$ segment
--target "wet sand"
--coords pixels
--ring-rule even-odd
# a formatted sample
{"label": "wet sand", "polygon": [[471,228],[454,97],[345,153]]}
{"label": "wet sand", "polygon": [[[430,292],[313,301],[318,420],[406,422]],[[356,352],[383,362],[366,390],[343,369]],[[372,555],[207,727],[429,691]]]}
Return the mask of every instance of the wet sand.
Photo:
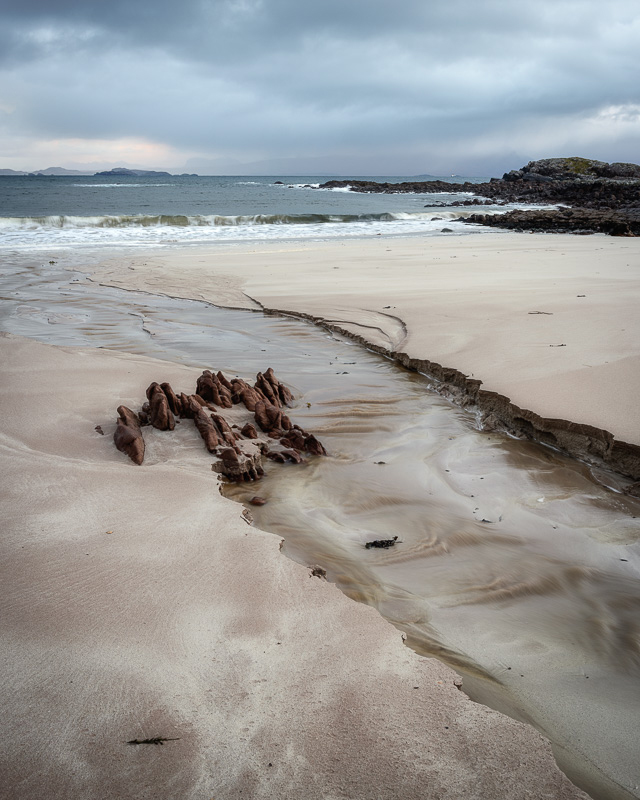
{"label": "wet sand", "polygon": [[[321,320],[390,353],[405,353],[416,359],[427,359],[481,381],[485,390],[502,394],[523,408],[570,428],[573,422],[587,427],[587,446],[602,430],[635,447],[640,443],[636,398],[640,383],[640,322],[638,318],[640,248],[634,239],[510,234],[421,240],[389,240],[240,248],[175,254],[105,265],[95,278],[114,285],[206,299],[232,306],[283,310]],[[570,584],[609,583],[608,566],[601,575],[589,571],[608,560],[606,545],[600,556],[594,552],[592,567],[574,569],[564,558],[548,561],[548,553],[526,566],[486,569],[485,580],[477,580],[477,563],[463,582],[477,593],[461,603],[498,603],[522,595],[520,606],[533,605],[526,597],[564,594]],[[530,654],[523,662],[535,674],[535,659],[550,663],[549,642],[563,637],[551,627],[537,644],[535,634],[514,645],[527,623],[512,611],[513,631],[504,631],[490,644],[496,654],[495,674],[513,649]],[[612,743],[629,732],[628,764],[633,765],[634,678],[627,682],[623,663],[619,682],[606,670],[597,673],[599,685],[612,680],[607,713],[597,719],[601,728],[613,732],[616,706],[630,711],[616,735],[604,737]],[[594,663],[588,659],[579,665],[581,645],[563,666],[568,671],[548,693],[557,713],[563,706],[580,708],[583,689],[573,698],[573,681],[594,679]],[[604,632],[601,650],[618,651],[610,636],[628,635],[607,623],[603,605],[593,616],[595,641],[587,632],[588,610],[577,610],[578,628],[594,645]],[[496,695],[482,680],[474,695],[517,715],[518,704]],[[570,728],[555,725],[558,754],[576,747]],[[269,529],[279,530],[291,540],[291,525],[262,514]],[[428,625],[419,625],[412,644],[421,652],[435,652],[423,643]],[[598,735],[588,744],[579,733],[580,748],[598,754]],[[444,529],[433,546],[447,548],[453,531]],[[398,616],[399,627],[413,616],[406,606]],[[631,633],[629,656],[634,659],[636,633]],[[615,537],[600,533],[602,543],[615,543]],[[617,762],[619,749],[614,746],[608,763]],[[430,536],[412,544],[429,548]],[[545,693],[543,671],[536,691]],[[503,486],[498,489],[508,499],[510,489]],[[522,694],[520,687],[510,686],[512,693]],[[631,476],[637,478],[637,457]]]}
{"label": "wet sand", "polygon": [[[147,433],[147,467],[137,468],[112,446],[114,410],[121,401],[136,408],[147,383],[160,377],[179,387],[192,386],[199,371],[135,355],[91,349],[55,347],[4,334],[0,338],[4,512],[1,549],[3,609],[0,631],[3,667],[2,792],[6,797],[233,798],[496,798],[586,798],[556,768],[548,745],[536,731],[469,700],[456,686],[457,676],[440,662],[418,656],[402,644],[400,633],[370,608],[347,599],[338,589],[280,554],[278,538],[246,525],[239,505],[221,497],[202,445],[181,425],[171,434]],[[129,739],[172,738],[162,746],[125,744]]]}
{"label": "wet sand", "polygon": [[302,313],[334,323],[373,344],[418,359],[426,359],[481,381],[483,389],[509,397],[514,404],[546,418],[572,421],[610,432],[617,440],[640,446],[640,415],[636,412],[640,385],[640,244],[638,239],[542,234],[492,234],[403,239],[381,239],[317,243],[267,244],[187,250],[111,261],[94,271],[94,279],[109,285],[207,300],[223,305],[248,308],[258,307]]}

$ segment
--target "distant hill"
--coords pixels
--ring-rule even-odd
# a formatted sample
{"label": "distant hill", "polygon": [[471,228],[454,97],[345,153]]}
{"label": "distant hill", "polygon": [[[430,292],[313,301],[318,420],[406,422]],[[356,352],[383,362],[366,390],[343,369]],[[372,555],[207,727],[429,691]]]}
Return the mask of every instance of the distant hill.
{"label": "distant hill", "polygon": [[43,170],[38,170],[28,174],[37,175],[51,175],[60,176],[69,175],[73,176],[90,175],[91,171],[72,170],[60,167],[50,167]]}
{"label": "distant hill", "polygon": [[102,171],[94,173],[97,176],[123,176],[146,177],[171,177],[171,173],[164,171],[145,170],[137,169],[130,169],[122,167],[118,167],[107,171]]}
{"label": "distant hill", "polygon": [[37,170],[32,172],[12,170],[13,169],[0,169],[0,176],[63,176],[67,175],[72,176],[78,176],[89,175],[93,174],[89,171],[71,170],[60,167],[50,167],[43,170]]}

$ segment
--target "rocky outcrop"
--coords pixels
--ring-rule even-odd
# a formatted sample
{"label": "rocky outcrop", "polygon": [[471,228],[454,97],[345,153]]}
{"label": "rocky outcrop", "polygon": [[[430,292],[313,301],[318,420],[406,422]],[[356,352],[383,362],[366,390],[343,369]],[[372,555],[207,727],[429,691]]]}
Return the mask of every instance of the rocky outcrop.
{"label": "rocky outcrop", "polygon": [[598,232],[614,236],[640,236],[640,216],[636,218],[612,211],[601,211],[581,208],[563,209],[528,210],[524,211],[517,210],[498,215],[492,214],[473,214],[467,217],[463,221],[471,223],[520,231],[530,231],[585,234]]}
{"label": "rocky outcrop", "polygon": [[271,368],[262,373],[258,373],[254,387],[237,377],[230,381],[220,372],[204,371],[197,381],[195,394],[176,393],[169,383],[151,383],[146,392],[147,400],[137,414],[124,406],[119,406],[114,441],[117,448],[128,455],[137,465],[143,462],[145,450],[142,427],[149,424],[162,432],[175,430],[176,417],[192,420],[208,452],[220,458],[212,467],[232,481],[255,481],[263,475],[262,460],[263,455],[281,463],[300,463],[304,460],[303,453],[311,455],[326,455],[325,449],[315,437],[292,423],[282,409],[293,402],[293,396],[289,389],[277,379]]}
{"label": "rocky outcrop", "polygon": [[616,162],[610,164],[605,162],[578,157],[564,157],[560,158],[549,158],[531,161],[519,170],[514,170],[502,176],[504,181],[517,180],[521,179],[539,181],[578,180],[585,180],[597,178],[622,179],[628,178],[635,179],[640,179],[640,165]]}
{"label": "rocky outcrop", "polygon": [[[326,182],[321,188],[349,188],[354,192],[397,193],[472,193],[476,197],[437,206],[459,206],[492,204],[497,205],[524,203],[528,205],[565,205],[582,212],[582,220],[577,228],[573,223],[559,227],[556,217],[533,216],[539,212],[518,212],[528,214],[532,222],[519,226],[528,230],[565,230],[569,232],[601,232],[613,235],[637,235],[640,222],[640,165],[616,162],[611,164],[584,158],[552,158],[532,161],[520,169],[505,173],[501,179],[494,178],[484,183],[450,183],[442,181],[417,181],[395,183],[353,180],[337,180]],[[462,221],[498,227],[514,227],[515,223],[506,215],[475,216]]]}

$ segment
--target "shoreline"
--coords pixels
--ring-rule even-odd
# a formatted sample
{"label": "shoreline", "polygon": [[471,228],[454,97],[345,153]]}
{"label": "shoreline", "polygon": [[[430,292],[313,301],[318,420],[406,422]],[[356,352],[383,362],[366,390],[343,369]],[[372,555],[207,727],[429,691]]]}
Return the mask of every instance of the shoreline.
{"label": "shoreline", "polygon": [[[107,285],[206,301],[216,305],[285,314],[307,319],[347,336],[412,370],[421,372],[436,381],[434,388],[463,407],[474,407],[486,428],[494,427],[521,438],[530,438],[636,481],[640,480],[640,429],[635,400],[640,389],[640,327],[634,310],[640,300],[640,282],[635,275],[640,263],[640,245],[637,240],[561,235],[503,233],[492,235],[329,242],[261,243],[242,248],[203,248],[165,252],[143,260],[134,258],[110,260],[92,272],[92,279]],[[441,274],[453,258],[457,259],[455,273]],[[601,266],[608,268],[606,278],[600,278]],[[558,267],[568,267],[568,274],[558,273]]]}
{"label": "shoreline", "polygon": [[[279,552],[278,537],[246,526],[240,505],[222,497],[197,437],[186,438],[186,426],[148,438],[148,466],[137,468],[112,445],[117,403],[135,404],[151,379],[166,378],[178,389],[193,384],[199,370],[117,351],[55,346],[5,334],[0,337],[4,378],[0,392],[5,426],[0,454],[8,481],[2,556],[5,612],[0,630],[6,662],[3,784],[17,800],[46,792],[52,798],[97,796],[181,798],[221,797],[344,798],[362,796],[447,799],[500,797],[584,800],[587,796],[556,768],[549,743],[532,728],[475,703],[458,690],[459,679],[447,666],[405,648],[400,634],[373,609],[353,601]],[[158,736],[172,738],[162,747],[129,747],[126,741]]]}

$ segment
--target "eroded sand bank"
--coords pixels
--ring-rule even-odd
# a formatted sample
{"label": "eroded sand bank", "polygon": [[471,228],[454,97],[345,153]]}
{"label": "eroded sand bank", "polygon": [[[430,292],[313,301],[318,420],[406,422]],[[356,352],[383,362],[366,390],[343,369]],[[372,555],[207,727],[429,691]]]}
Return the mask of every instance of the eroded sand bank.
{"label": "eroded sand bank", "polygon": [[[3,678],[2,793],[6,797],[304,798],[586,798],[556,768],[547,743],[532,729],[468,700],[454,685],[455,674],[437,661],[421,658],[402,645],[400,634],[371,609],[348,600],[335,588],[281,555],[276,537],[247,527],[238,505],[221,497],[207,456],[193,428],[181,425],[172,434],[148,432],[145,468],[136,467],[114,448],[111,437],[118,403],[137,407],[147,383],[160,377],[178,388],[193,386],[196,370],[137,356],[76,348],[59,348],[4,335],[0,339],[4,511],[1,549],[3,612],[0,627]],[[125,741],[158,736],[178,739],[161,746],[129,746]]]}
{"label": "eroded sand bank", "polygon": [[283,310],[321,319],[388,352],[400,354],[404,362],[441,378],[457,393],[478,401],[487,414],[499,414],[514,433],[539,432],[539,438],[581,456],[599,459],[635,479],[640,479],[640,415],[636,412],[640,385],[640,244],[637,239],[505,233],[406,239],[382,239],[282,245],[268,244],[173,251],[157,255],[111,261],[94,272],[94,279],[109,285],[199,299],[229,306]]}

